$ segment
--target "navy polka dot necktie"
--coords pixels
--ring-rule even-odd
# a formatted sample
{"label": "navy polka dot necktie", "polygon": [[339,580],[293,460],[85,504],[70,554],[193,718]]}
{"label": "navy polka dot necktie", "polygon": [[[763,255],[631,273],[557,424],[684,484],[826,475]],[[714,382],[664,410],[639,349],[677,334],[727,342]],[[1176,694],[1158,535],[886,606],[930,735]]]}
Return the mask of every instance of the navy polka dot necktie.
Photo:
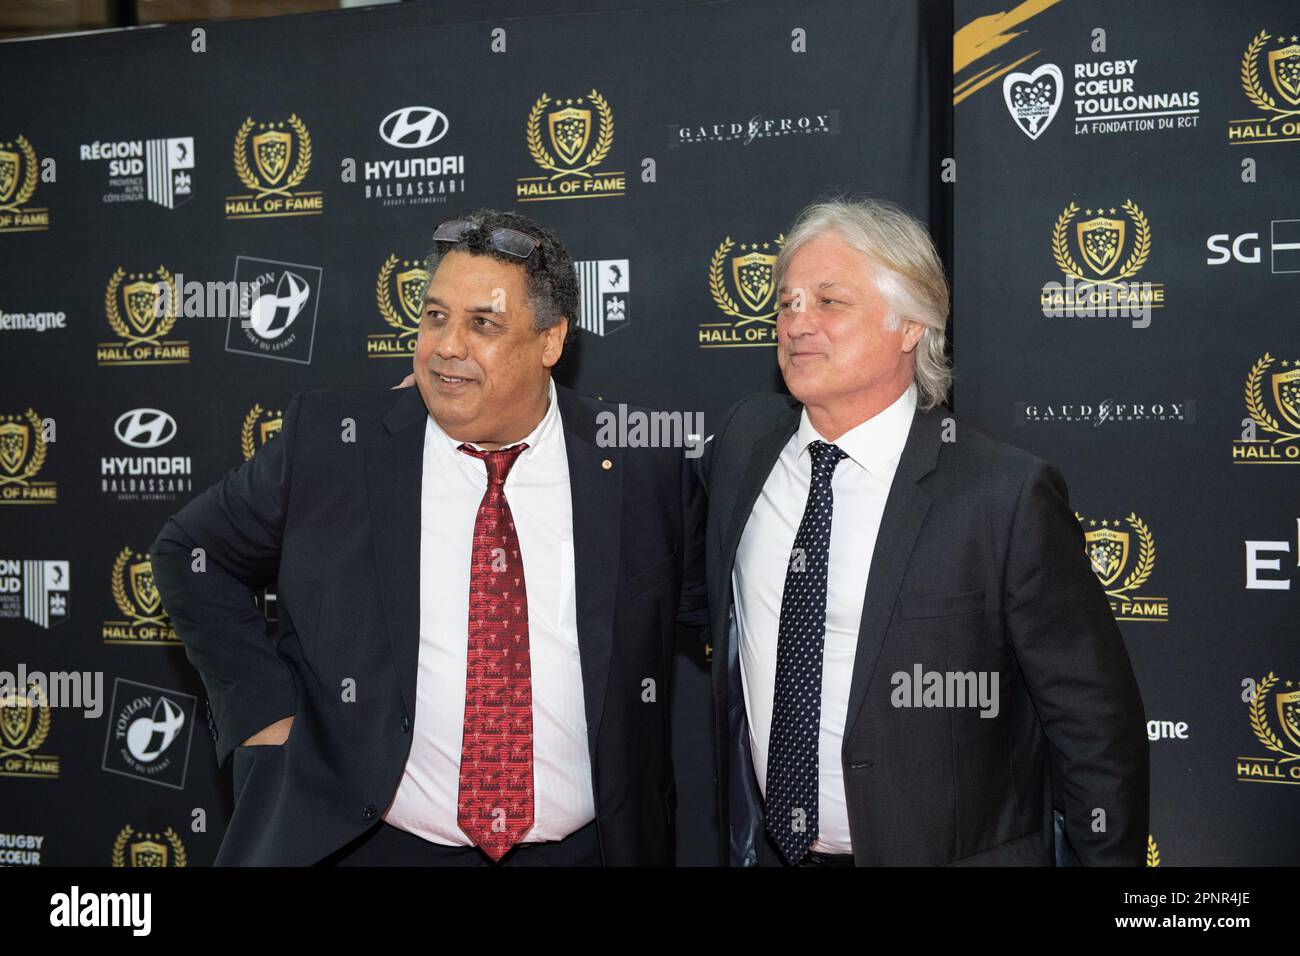
{"label": "navy polka dot necktie", "polygon": [[774,703],[766,773],[766,831],[789,864],[798,864],[818,836],[818,754],[829,552],[833,507],[832,478],[835,468],[846,455],[839,447],[819,440],[810,443],[811,481],[806,505],[789,560],[780,610]]}

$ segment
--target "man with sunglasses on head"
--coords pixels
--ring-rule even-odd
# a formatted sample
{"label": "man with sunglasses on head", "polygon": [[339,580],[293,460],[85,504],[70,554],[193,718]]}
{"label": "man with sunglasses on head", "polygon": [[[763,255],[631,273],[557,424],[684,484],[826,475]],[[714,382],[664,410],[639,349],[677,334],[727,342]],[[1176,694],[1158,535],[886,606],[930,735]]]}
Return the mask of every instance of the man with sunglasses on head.
{"label": "man with sunglasses on head", "polygon": [[[609,406],[556,385],[550,374],[572,335],[579,294],[573,261],[555,234],[522,215],[481,210],[438,226],[426,265],[429,276],[414,358],[414,389],[306,392],[291,401],[280,436],[171,518],[150,550],[154,573],[167,610],[208,690],[218,762],[234,759],[235,808],[216,863],[254,865],[671,865],[675,800],[668,710],[674,622],[681,608],[703,610],[703,502],[681,449],[601,447],[597,415]],[[278,580],[279,637],[270,642],[252,595]]]}

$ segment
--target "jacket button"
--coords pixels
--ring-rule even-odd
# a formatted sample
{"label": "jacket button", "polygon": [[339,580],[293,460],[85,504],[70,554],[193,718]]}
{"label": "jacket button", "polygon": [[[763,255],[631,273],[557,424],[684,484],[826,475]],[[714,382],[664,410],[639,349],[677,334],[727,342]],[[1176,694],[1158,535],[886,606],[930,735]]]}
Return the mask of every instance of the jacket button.
{"label": "jacket button", "polygon": [[410,721],[408,717],[403,717],[402,722],[402,732],[405,733],[409,732],[410,728]]}
{"label": "jacket button", "polygon": [[370,820],[375,818],[377,812],[375,806],[367,804],[363,809],[362,813],[363,819]]}

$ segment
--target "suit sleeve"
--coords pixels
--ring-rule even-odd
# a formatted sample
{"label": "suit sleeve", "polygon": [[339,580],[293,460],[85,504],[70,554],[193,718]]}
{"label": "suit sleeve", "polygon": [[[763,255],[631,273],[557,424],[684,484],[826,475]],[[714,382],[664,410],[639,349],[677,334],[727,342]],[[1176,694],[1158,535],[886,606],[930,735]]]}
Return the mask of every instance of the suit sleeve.
{"label": "suit sleeve", "polygon": [[[218,765],[223,765],[237,746],[254,733],[296,711],[297,693],[292,674],[267,633],[265,616],[255,605],[254,594],[277,578],[287,509],[301,396],[296,396],[287,410],[280,435],[264,445],[251,460],[237,467],[169,519],[150,548],[151,563],[164,606],[207,690],[215,726]],[[193,551],[202,548],[202,564]]]}
{"label": "suit sleeve", "polygon": [[[703,644],[708,644],[710,631],[707,597],[706,554],[707,528],[709,504],[708,488],[716,444],[711,434],[702,447],[702,453],[694,457],[683,457],[682,485],[684,554],[682,592],[678,615],[678,626],[692,630],[696,639]],[[743,400],[725,412],[717,434],[721,437]]]}
{"label": "suit sleeve", "polygon": [[708,628],[708,609],[705,570],[705,542],[707,515],[707,502],[703,486],[696,471],[696,460],[682,456],[681,482],[683,553],[681,593],[677,620],[679,625],[690,629]]}
{"label": "suit sleeve", "polygon": [[712,475],[712,470],[718,445],[723,439],[730,423],[742,406],[746,404],[753,396],[747,396],[734,404],[724,413],[716,434],[708,435],[701,455],[692,460],[694,471],[707,496]]}
{"label": "suit sleeve", "polygon": [[1055,467],[1037,461],[1021,488],[1012,527],[1006,581],[1007,631],[1040,719],[1051,744],[1060,774],[1062,808],[1070,842],[1083,865],[1143,865],[1147,840],[1149,804],[1148,746],[1143,706],[1129,656],[1103,590],[1086,559],[1082,529],[1069,506],[1067,484]]}

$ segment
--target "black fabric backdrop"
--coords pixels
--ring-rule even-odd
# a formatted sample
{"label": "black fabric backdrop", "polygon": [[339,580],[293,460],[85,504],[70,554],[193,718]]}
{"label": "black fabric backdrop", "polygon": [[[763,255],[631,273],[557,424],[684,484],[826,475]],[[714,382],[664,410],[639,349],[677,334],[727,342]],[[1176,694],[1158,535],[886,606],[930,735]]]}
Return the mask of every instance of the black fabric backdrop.
{"label": "black fabric backdrop", "polygon": [[[772,298],[762,281],[781,232],[804,203],[832,190],[888,196],[928,219],[932,190],[930,87],[920,11],[912,2],[761,2],[613,5],[504,3],[415,5],[206,26],[206,52],[193,52],[190,28],[161,28],[4,46],[0,68],[6,94],[0,132],[15,183],[6,198],[0,153],[0,198],[14,201],[25,176],[21,135],[40,161],[56,160],[56,181],[39,183],[20,210],[48,209],[48,228],[1,234],[0,307],[6,314],[64,312],[64,328],[1,330],[0,414],[11,415],[9,488],[55,483],[57,503],[0,505],[0,560],[67,561],[66,614],[43,627],[20,616],[1,618],[4,670],[103,671],[105,711],[97,720],[54,706],[45,733],[16,714],[0,765],[0,828],[14,862],[207,865],[214,857],[230,808],[230,778],[215,768],[201,682],[150,604],[145,550],[169,513],[259,446],[293,393],[305,388],[394,384],[409,370],[401,293],[437,222],[479,206],[521,210],[554,228],[600,280],[622,282],[591,291],[596,306],[621,297],[600,331],[583,330],[559,372],[561,382],[610,399],[704,414],[706,428],[740,395],[779,383],[770,343]],[[310,299],[287,333],[267,339],[223,318],[182,316],[163,334],[147,315],[132,323],[130,284],[158,279],[160,266],[191,281],[267,278],[284,292],[285,270],[307,282]],[[707,666],[702,648],[683,645],[675,675],[674,714],[680,809],[679,862],[714,862]],[[104,458],[182,458],[180,482],[140,493],[103,486]],[[120,182],[93,144],[183,139],[135,185]],[[120,417],[140,408],[164,411],[177,425],[174,437],[154,450],[131,447],[114,434]],[[416,150],[384,142],[380,124],[406,107],[433,107],[436,142]],[[592,178],[610,195],[520,202],[520,182],[557,188]],[[144,717],[181,727],[160,754],[119,735]],[[245,218],[251,196],[271,188],[309,215]],[[26,411],[58,424],[38,472],[22,478],[37,449]],[[387,162],[440,157],[441,167],[404,178]],[[402,182],[424,192],[403,202],[367,194]],[[151,412],[118,428],[138,442],[150,439]],[[530,115],[536,108],[535,143],[562,175],[540,167],[529,144]],[[147,198],[156,181],[173,190],[173,209]],[[236,138],[251,117],[240,153],[254,189],[239,177]],[[355,160],[357,181],[344,182],[346,159]],[[752,282],[739,289],[734,259]],[[801,29],[808,52],[793,52]]]}
{"label": "black fabric backdrop", "polygon": [[[1277,865],[1300,862],[1300,834],[1295,825],[1300,779],[1300,741],[1294,699],[1300,668],[1297,649],[1300,422],[1294,393],[1300,202],[1295,81],[1300,27],[1294,2],[1190,0],[1176,5],[1068,2],[1018,6],[963,0],[956,4],[954,301],[957,409],[991,433],[1060,466],[1128,643],[1151,727],[1152,807],[1149,864]],[[1068,279],[1061,262],[1088,280],[1163,287],[1164,303],[1148,317],[1044,315],[1043,286]],[[1032,138],[1013,119],[1012,105],[1035,83],[1052,100],[1049,65],[1059,70],[1063,88],[1055,117]],[[1081,247],[1079,226],[1120,240],[1094,262]],[[1248,542],[1261,542],[1256,580],[1272,587],[1249,587]],[[1261,106],[1250,97],[1252,72],[1268,100]],[[1254,161],[1256,182],[1242,181],[1246,159]]]}
{"label": "black fabric backdrop", "polygon": [[[1133,656],[1154,732],[1151,863],[1296,863],[1300,853],[1294,821],[1300,751],[1296,714],[1297,460],[1293,299],[1297,157],[1289,32],[1300,32],[1288,3],[1183,3],[1176,23],[1154,5],[1051,3],[775,2],[531,4],[516,2],[422,4],[206,26],[206,52],[193,52],[189,26],[0,45],[0,580],[0,670],[103,672],[104,713],[94,720],[67,706],[0,719],[0,863],[209,864],[230,811],[229,772],[217,772],[204,717],[204,690],[151,597],[144,550],[168,515],[273,435],[279,412],[301,388],[393,384],[405,373],[410,324],[401,300],[436,222],[480,205],[524,211],[555,228],[587,268],[589,321],[558,372],[563,383],[611,399],[705,414],[706,431],[739,395],[778,386],[764,273],[781,232],[804,203],[830,192],[890,197],[929,222],[954,271],[955,406],[964,419],[1062,466]],[[132,283],[156,280],[160,267],[199,282],[296,276],[310,288],[307,304],[282,338],[257,336],[224,317],[179,317],[169,329],[131,310]],[[681,864],[713,862],[707,665],[701,648],[680,647],[673,698]],[[1144,329],[1126,319],[1043,315],[1043,285],[1066,280],[1060,262],[1093,280],[1159,283],[1165,300]],[[1060,106],[1034,139],[1015,121],[1016,97],[1054,95],[1051,63],[1061,72]],[[1132,81],[1114,105],[1074,91],[1078,64],[1138,61],[1086,79]],[[158,753],[120,736],[144,717],[180,729]],[[426,119],[433,142],[418,150],[390,144],[394,121]],[[94,144],[139,143],[140,171],[114,172]],[[105,473],[163,466],[179,473],[141,489]],[[287,192],[304,215],[244,218]],[[584,197],[533,202],[538,190],[592,181]],[[1134,129],[1114,114],[1166,114],[1170,128]],[[1255,544],[1269,588],[1248,587],[1247,541]],[[422,175],[382,164],[435,157]],[[41,442],[31,417],[56,424],[55,441]],[[1241,182],[1244,158],[1256,160],[1258,182]],[[942,179],[944,157],[956,157],[956,183]],[[31,162],[54,170],[28,188]]]}

